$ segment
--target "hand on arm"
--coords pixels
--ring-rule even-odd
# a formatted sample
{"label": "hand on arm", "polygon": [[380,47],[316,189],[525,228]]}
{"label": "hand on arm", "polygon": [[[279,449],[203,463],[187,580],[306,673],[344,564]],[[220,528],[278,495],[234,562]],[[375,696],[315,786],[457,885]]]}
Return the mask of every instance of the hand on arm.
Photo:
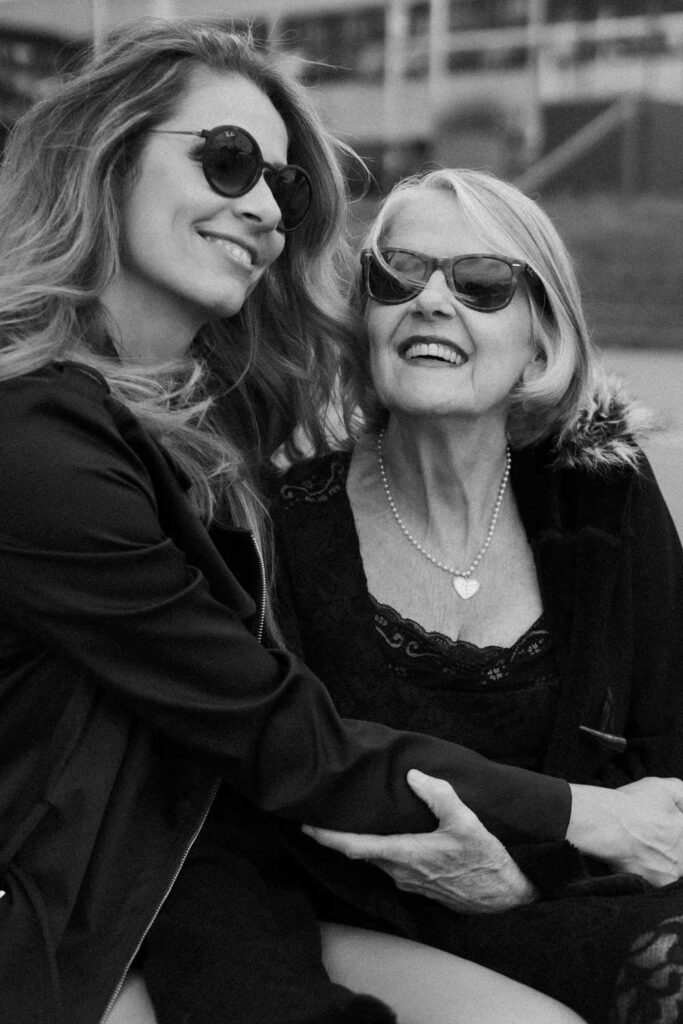
{"label": "hand on arm", "polygon": [[105,691],[135,718],[205,763],[211,761],[232,786],[268,812],[299,821],[371,833],[420,831],[434,828],[434,816],[404,783],[408,770],[418,763],[436,777],[446,778],[491,832],[507,844],[563,838],[570,815],[568,783],[486,760],[470,750],[424,735],[395,732],[377,723],[340,720],[325,688],[301,663],[281,650],[267,651],[246,629],[256,607],[229,566],[246,569],[252,556],[246,536],[221,530],[220,554],[191,510],[165,454],[141,425],[112,397],[97,376],[66,362],[4,384],[0,418],[3,439],[0,478],[8,482],[0,507],[0,611],[20,636],[45,646],[58,671],[85,687]]}
{"label": "hand on arm", "polygon": [[534,886],[522,873],[503,845],[484,827],[476,816],[460,799],[448,783],[413,769],[406,777],[410,787],[428,806],[438,820],[437,829],[427,833],[383,836],[338,832],[304,826],[304,831],[317,841],[353,859],[362,859],[380,868],[390,875],[400,890],[425,896],[461,913],[494,913],[530,902],[537,896]]}
{"label": "hand on arm", "polygon": [[582,785],[572,785],[572,810],[566,838],[580,850],[601,860],[618,871],[638,874],[655,886],[663,886],[683,876],[683,781],[675,778],[649,778],[639,780],[614,790]]}

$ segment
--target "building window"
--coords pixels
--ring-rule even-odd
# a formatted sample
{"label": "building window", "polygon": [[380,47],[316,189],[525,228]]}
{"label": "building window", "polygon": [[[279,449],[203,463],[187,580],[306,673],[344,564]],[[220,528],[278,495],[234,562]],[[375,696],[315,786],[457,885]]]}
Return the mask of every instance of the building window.
{"label": "building window", "polygon": [[599,61],[639,57],[657,57],[672,51],[665,34],[657,31],[635,36],[614,36],[607,39],[592,40],[586,39],[577,42],[563,60],[564,65],[588,63]]}
{"label": "building window", "polygon": [[588,21],[603,17],[628,17],[652,15],[683,11],[683,0],[547,0],[547,17],[550,22],[573,21]]}
{"label": "building window", "polygon": [[410,38],[422,38],[428,35],[429,31],[430,9],[430,3],[426,0],[419,0],[419,2],[412,3],[408,9],[408,34]]}
{"label": "building window", "polygon": [[383,77],[383,61],[385,30],[385,18],[383,6],[349,11],[350,12],[310,16],[290,17],[282,20],[282,47],[310,61],[319,63],[302,67],[302,76],[306,81],[320,82],[349,77],[369,81],[377,81]]}
{"label": "building window", "polygon": [[447,60],[447,68],[449,73],[453,74],[476,71],[500,71],[523,68],[527,65],[529,54],[526,47],[511,47],[501,48],[497,47],[489,50],[454,51],[449,54]]}
{"label": "building window", "polygon": [[406,78],[417,79],[424,78],[428,75],[429,67],[429,40],[430,18],[430,3],[425,0],[420,0],[410,4],[407,9],[407,45],[405,53],[405,63],[403,73]]}
{"label": "building window", "polygon": [[449,9],[449,27],[450,31],[473,29],[485,29],[501,27],[509,27],[523,25],[527,22],[529,10],[528,0],[450,0]]}
{"label": "building window", "polygon": [[[51,89],[66,66],[73,67],[86,48],[85,44],[27,31],[4,28],[0,29],[0,122],[6,130],[26,111],[30,105]],[[0,142],[1,146],[7,131],[3,131]]]}
{"label": "building window", "polygon": [[548,0],[547,9],[548,20],[552,22],[571,21],[582,21],[593,20],[598,16],[599,0]]}

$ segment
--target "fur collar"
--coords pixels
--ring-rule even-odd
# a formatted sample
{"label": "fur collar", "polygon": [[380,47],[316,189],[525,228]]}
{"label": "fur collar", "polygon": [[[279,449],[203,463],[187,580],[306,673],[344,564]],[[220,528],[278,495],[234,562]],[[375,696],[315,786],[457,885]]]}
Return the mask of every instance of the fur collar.
{"label": "fur collar", "polygon": [[555,465],[560,468],[582,469],[597,472],[629,466],[636,468],[641,456],[640,442],[653,427],[651,414],[638,403],[629,398],[620,382],[613,380],[607,380],[595,390],[591,405],[583,409],[574,423],[552,439],[552,445],[555,456]]}

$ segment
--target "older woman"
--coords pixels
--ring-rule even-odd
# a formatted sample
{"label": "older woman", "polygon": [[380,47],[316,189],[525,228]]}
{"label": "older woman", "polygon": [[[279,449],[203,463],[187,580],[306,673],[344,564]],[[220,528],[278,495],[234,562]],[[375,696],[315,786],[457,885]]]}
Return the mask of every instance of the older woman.
{"label": "older woman", "polygon": [[[683,559],[679,538],[637,439],[639,415],[602,377],[588,337],[572,266],[562,242],[542,210],[514,188],[483,173],[442,170],[400,184],[384,203],[362,254],[361,298],[365,324],[341,369],[346,414],[362,414],[363,430],[353,448],[292,469],[282,484],[276,517],[282,619],[287,637],[326,683],[339,710],[348,717],[365,717],[458,741],[502,762],[630,792],[645,802],[676,791],[683,768],[682,706],[683,624]],[[355,921],[361,912],[408,936],[421,938],[503,971],[562,999],[594,1023],[683,1020],[683,892],[676,886],[652,889],[679,877],[664,858],[649,874],[626,860],[585,863],[569,886],[547,889],[563,899],[542,900],[493,916],[449,913],[412,897],[394,898],[378,874],[358,868],[355,890],[349,868],[306,851],[309,867],[337,898],[320,909]],[[387,869],[405,890],[433,895],[442,888],[432,860],[423,871],[395,863],[415,841],[408,837],[340,836],[313,829],[308,833],[334,849]]]}

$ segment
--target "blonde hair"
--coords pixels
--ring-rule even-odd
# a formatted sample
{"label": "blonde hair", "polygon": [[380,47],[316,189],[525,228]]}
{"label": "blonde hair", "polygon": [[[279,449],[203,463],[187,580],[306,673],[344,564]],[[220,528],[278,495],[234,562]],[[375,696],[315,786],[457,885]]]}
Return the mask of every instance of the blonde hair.
{"label": "blonde hair", "polygon": [[[99,369],[118,398],[165,444],[192,480],[191,497],[206,521],[228,513],[267,547],[268,532],[259,479],[274,449],[284,441],[291,455],[299,450],[294,428],[315,451],[326,448],[319,414],[339,348],[348,345],[351,318],[342,300],[341,269],[346,260],[345,193],[336,140],[326,131],[306,92],[271,54],[257,50],[250,39],[214,22],[144,20],[117,31],[91,57],[87,64],[26,114],[11,132],[0,177],[0,379],[21,375],[54,360],[74,359]],[[305,167],[312,181],[313,201],[306,223],[287,237],[285,250],[236,316],[200,331],[185,361],[161,367],[142,367],[121,361],[112,348],[100,296],[119,268],[122,201],[149,131],[171,115],[198,69],[247,78],[269,98],[287,126],[290,161]]]}
{"label": "blonde hair", "polygon": [[[587,328],[572,260],[553,224],[540,206],[512,185],[481,171],[441,169],[402,180],[385,199],[362,247],[378,251],[396,213],[418,195],[435,190],[450,192],[465,218],[482,233],[482,241],[494,251],[528,263],[540,278],[545,294],[541,302],[529,291],[533,338],[539,356],[540,373],[531,380],[519,383],[513,392],[507,427],[512,445],[522,448],[554,433],[559,443],[592,408],[601,389],[602,370]],[[377,428],[387,417],[371,384],[366,334],[356,331],[352,348],[345,353],[342,366],[342,396],[346,419],[352,429],[357,429],[358,410],[369,429]],[[363,300],[358,286],[356,306],[360,309]]]}

